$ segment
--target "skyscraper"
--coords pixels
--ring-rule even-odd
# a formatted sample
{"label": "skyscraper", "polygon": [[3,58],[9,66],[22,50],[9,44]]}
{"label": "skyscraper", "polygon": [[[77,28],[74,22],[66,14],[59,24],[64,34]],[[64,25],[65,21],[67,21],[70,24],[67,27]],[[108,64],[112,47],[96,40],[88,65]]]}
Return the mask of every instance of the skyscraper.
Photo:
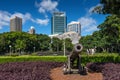
{"label": "skyscraper", "polygon": [[53,34],[61,34],[65,32],[66,28],[66,24],[67,20],[66,16],[64,12],[54,12],[51,20],[51,29],[52,27],[51,32]]}
{"label": "skyscraper", "polygon": [[10,19],[10,31],[22,31],[22,18],[15,16],[15,17]]}
{"label": "skyscraper", "polygon": [[30,34],[35,34],[35,30],[33,26],[32,25],[29,31]]}
{"label": "skyscraper", "polygon": [[67,26],[67,30],[68,32],[73,31],[79,34],[80,36],[81,34],[81,27],[80,22],[74,22],[76,21],[69,23]]}

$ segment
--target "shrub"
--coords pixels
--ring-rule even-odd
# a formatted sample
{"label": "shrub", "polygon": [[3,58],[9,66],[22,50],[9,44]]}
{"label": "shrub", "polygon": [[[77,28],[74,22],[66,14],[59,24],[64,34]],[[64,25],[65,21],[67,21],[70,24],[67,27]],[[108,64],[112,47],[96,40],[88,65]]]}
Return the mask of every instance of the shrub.
{"label": "shrub", "polygon": [[105,63],[87,63],[86,66],[87,67],[89,72],[102,72],[103,68],[103,64]]}
{"label": "shrub", "polygon": [[36,62],[14,62],[2,64],[0,64],[0,80],[52,80],[50,77],[50,70],[57,67],[61,67],[63,64],[64,63],[56,62],[45,62],[40,61]]}
{"label": "shrub", "polygon": [[[24,55],[20,56],[4,56],[0,57],[0,63],[9,62],[16,62],[20,61],[18,62],[25,61],[47,61],[62,62],[66,62],[67,61],[67,57],[54,55],[55,56],[37,56],[31,55],[33,56],[29,55]],[[82,65],[85,65],[90,62],[120,62],[120,56],[115,54],[109,54],[111,55],[105,54],[107,55],[91,55],[93,56],[82,55],[81,58]]]}
{"label": "shrub", "polygon": [[8,53],[5,55],[14,57],[19,56],[19,53]]}

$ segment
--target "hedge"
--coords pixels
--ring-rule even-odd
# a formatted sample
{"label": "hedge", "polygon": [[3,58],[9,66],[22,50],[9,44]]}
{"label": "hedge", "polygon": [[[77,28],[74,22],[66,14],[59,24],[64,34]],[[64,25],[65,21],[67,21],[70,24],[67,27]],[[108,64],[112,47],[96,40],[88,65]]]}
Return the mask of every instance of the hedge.
{"label": "hedge", "polygon": [[0,59],[0,63],[13,62],[19,62],[32,61],[51,61],[58,62],[62,62],[66,61],[66,57],[62,56],[14,56],[16,57],[8,56],[1,56]]}
{"label": "hedge", "polygon": [[82,56],[82,63],[85,64],[89,62],[108,62],[119,63],[120,61],[120,55],[115,54],[111,54],[107,55],[109,54],[105,55],[107,54],[103,54],[101,55],[95,55],[91,56],[93,55],[89,56],[85,56],[87,55]]}
{"label": "hedge", "polygon": [[[67,57],[61,56],[34,56],[27,55],[23,56],[14,56],[16,57],[8,56],[0,56],[0,63],[13,62],[17,62],[32,61],[47,61],[62,62],[66,62],[67,61]],[[89,62],[116,62],[114,63],[120,62],[120,55],[114,54],[107,55],[109,54],[105,55],[107,54],[104,55],[102,54],[100,55],[89,55],[91,56],[86,55],[82,55],[82,59],[81,60],[83,64],[85,64]]]}

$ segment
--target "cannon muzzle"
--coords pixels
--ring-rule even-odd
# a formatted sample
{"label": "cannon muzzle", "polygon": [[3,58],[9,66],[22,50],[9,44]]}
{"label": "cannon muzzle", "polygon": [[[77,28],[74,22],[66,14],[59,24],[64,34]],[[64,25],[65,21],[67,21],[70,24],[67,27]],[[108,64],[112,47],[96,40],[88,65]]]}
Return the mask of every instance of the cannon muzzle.
{"label": "cannon muzzle", "polygon": [[80,54],[83,48],[84,47],[80,44],[75,44],[72,51],[69,56],[72,58],[73,58],[73,60]]}
{"label": "cannon muzzle", "polygon": [[75,44],[74,49],[73,47],[73,52],[74,52],[78,53],[82,51],[83,47],[81,44]]}
{"label": "cannon muzzle", "polygon": [[73,52],[71,53],[78,53],[82,51],[83,47],[81,44],[75,44],[73,48]]}

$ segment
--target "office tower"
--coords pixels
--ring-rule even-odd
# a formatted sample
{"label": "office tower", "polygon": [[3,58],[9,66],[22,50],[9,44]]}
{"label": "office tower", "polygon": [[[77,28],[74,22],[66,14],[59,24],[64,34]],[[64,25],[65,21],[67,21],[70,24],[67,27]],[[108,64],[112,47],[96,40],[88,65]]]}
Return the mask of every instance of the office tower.
{"label": "office tower", "polygon": [[64,12],[54,12],[51,20],[51,33],[54,34],[61,34],[65,32],[66,28],[66,24],[67,20],[66,16]]}
{"label": "office tower", "polygon": [[22,31],[22,18],[15,16],[15,17],[10,19],[10,31]]}
{"label": "office tower", "polygon": [[80,22],[72,22],[67,25],[67,30],[68,32],[73,31],[79,34],[80,36],[81,34],[81,27]]}
{"label": "office tower", "polygon": [[35,30],[33,26],[32,25],[29,31],[30,34],[35,34]]}

